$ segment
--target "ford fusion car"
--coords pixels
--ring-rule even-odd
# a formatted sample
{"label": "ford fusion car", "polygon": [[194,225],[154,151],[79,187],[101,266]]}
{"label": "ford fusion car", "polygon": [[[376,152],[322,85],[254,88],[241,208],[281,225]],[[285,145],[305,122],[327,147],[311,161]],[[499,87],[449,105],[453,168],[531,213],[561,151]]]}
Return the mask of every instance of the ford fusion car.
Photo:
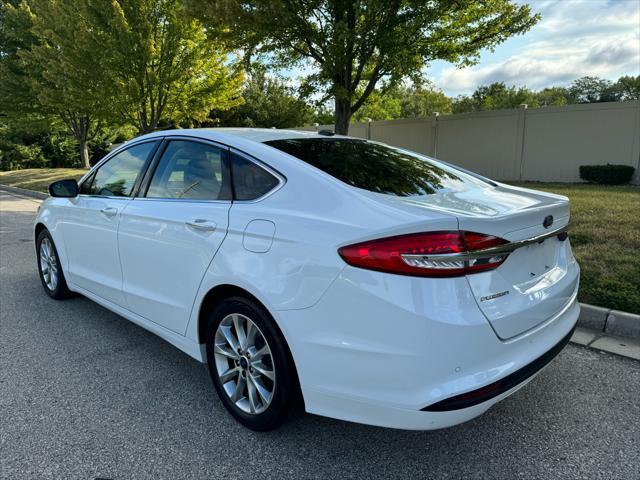
{"label": "ford fusion car", "polygon": [[77,292],[156,334],[207,366],[223,406],[242,424],[257,431],[275,428],[300,406],[310,413],[361,423],[405,429],[437,429],[472,419],[523,386],[565,346],[577,322],[579,269],[568,241],[569,205],[566,197],[505,185],[416,153],[366,140],[315,132],[255,129],[196,129],[158,132],[140,137],[112,151],[79,181],[65,180],[50,185],[51,197],[41,204],[35,224],[37,263],[45,293],[58,300]]}

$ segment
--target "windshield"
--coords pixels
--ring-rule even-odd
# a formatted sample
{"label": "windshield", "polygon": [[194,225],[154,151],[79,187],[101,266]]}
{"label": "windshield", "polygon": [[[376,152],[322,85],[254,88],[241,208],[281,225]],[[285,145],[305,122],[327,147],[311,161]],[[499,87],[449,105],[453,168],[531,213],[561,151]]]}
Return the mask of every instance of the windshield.
{"label": "windshield", "polygon": [[483,183],[479,180],[452,168],[438,165],[427,158],[411,152],[364,140],[336,138],[303,138],[268,141],[264,143],[310,164],[350,185],[373,192],[405,197],[410,196],[433,194],[440,190],[462,188],[466,182]]}

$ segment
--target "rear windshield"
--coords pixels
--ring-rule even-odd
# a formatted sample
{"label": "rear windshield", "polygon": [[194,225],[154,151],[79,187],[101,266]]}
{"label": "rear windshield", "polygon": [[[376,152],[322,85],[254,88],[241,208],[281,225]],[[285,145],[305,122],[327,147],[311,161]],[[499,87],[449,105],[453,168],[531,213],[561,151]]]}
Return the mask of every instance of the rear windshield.
{"label": "rear windshield", "polygon": [[374,192],[404,197],[431,194],[444,189],[460,187],[467,181],[482,182],[451,168],[443,168],[417,154],[369,141],[353,139],[331,138],[304,138],[267,141],[265,143],[316,167],[349,185]]}

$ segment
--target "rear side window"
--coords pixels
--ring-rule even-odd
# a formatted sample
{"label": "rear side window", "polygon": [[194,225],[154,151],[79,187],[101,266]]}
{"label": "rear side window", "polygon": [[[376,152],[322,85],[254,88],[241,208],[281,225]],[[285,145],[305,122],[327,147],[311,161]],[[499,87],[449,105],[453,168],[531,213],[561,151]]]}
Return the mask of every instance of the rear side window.
{"label": "rear side window", "polygon": [[157,142],[147,142],[129,148],[115,155],[100,167],[94,175],[90,186],[85,187],[84,182],[82,188],[82,193],[101,196],[119,196],[126,197],[131,195],[133,188],[138,177],[142,171],[149,156],[154,149]]}
{"label": "rear side window", "polygon": [[232,160],[233,182],[234,185],[235,199],[240,200],[255,200],[265,195],[276,187],[279,183],[279,179],[260,166],[236,152],[232,152],[231,156]]}
{"label": "rear side window", "polygon": [[310,164],[352,186],[375,192],[404,197],[429,194],[448,188],[454,188],[467,181],[482,183],[472,177],[448,168],[443,168],[417,154],[368,141],[352,139],[320,138],[305,138],[268,141],[267,145],[274,147]]}
{"label": "rear side window", "polygon": [[210,144],[185,140],[172,140],[164,152],[160,161],[154,173],[146,195],[149,198],[161,198],[195,200],[227,200],[231,199],[227,165],[227,150]]}

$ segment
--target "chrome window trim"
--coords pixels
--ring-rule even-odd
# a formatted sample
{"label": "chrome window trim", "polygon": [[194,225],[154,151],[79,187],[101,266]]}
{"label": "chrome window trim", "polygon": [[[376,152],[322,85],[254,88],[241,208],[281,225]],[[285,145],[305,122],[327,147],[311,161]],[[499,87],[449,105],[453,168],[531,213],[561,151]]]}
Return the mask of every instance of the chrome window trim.
{"label": "chrome window trim", "polygon": [[433,260],[448,261],[463,261],[491,257],[500,254],[508,254],[520,248],[536,243],[540,243],[547,239],[568,231],[570,225],[568,222],[566,225],[552,231],[526,239],[516,241],[493,247],[461,253],[428,255],[420,254],[402,254],[402,258],[413,259]]}
{"label": "chrome window trim", "polygon": [[[143,143],[152,142],[158,142],[176,140],[184,140],[210,144],[219,148],[227,149],[230,154],[234,152],[241,155],[250,161],[274,176],[278,179],[278,184],[272,189],[260,197],[250,200],[201,200],[198,202],[205,202],[240,203],[245,204],[256,203],[264,200],[279,191],[287,182],[287,177],[269,165],[246,152],[235,147],[213,140],[193,135],[181,135],[173,134],[171,135],[163,135],[137,140],[132,140],[122,145],[108,154],[89,170],[78,182],[80,188],[83,182],[96,170],[118,153],[124,150]],[[158,200],[193,201],[188,199],[172,199],[148,198],[144,196],[111,197],[95,195],[89,195],[83,194],[80,196],[102,198],[120,198]],[[229,161],[231,169],[231,157]]]}
{"label": "chrome window trim", "polygon": [[[285,185],[287,180],[285,176],[267,164],[257,159],[251,155],[236,148],[230,146],[230,153],[235,153],[240,155],[245,158],[250,162],[256,165],[274,176],[278,180],[278,184],[270,190],[261,196],[250,200],[240,200],[234,199],[232,203],[250,204],[259,202],[269,197],[277,192]],[[232,161],[230,157],[230,164],[232,169]]]}
{"label": "chrome window trim", "polygon": [[202,203],[213,203],[226,204],[230,204],[233,202],[230,200],[209,200],[199,199],[181,198],[159,197],[132,197],[132,200],[143,201],[151,201],[174,202],[179,202]]}
{"label": "chrome window trim", "polygon": [[132,200],[133,198],[134,197],[126,196],[106,196],[98,195],[84,194],[80,194],[76,197],[95,198],[105,199],[120,200]]}

